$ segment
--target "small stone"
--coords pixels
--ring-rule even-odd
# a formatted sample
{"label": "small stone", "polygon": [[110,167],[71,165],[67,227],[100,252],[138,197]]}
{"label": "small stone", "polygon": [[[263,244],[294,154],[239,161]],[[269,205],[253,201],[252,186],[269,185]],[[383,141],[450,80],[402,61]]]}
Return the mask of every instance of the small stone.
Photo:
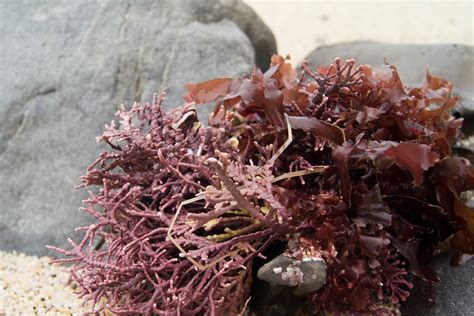
{"label": "small stone", "polygon": [[279,285],[291,287],[295,287],[296,293],[303,294],[315,291],[319,289],[324,285],[326,278],[326,269],[324,261],[322,259],[313,257],[305,257],[301,261],[286,255],[280,255],[264,265],[258,270],[257,277],[261,280],[265,281],[273,285]]}

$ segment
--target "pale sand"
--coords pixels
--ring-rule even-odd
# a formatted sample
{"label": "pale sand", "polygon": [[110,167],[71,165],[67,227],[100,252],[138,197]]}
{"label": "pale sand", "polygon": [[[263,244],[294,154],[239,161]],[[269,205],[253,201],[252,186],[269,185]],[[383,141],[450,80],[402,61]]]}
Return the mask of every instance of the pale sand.
{"label": "pale sand", "polygon": [[357,40],[370,40],[394,43],[418,43],[422,44],[437,43],[453,43],[474,45],[473,20],[474,16],[473,1],[424,1],[416,0],[394,1],[365,1],[317,0],[309,1],[295,0],[291,1],[263,0],[243,0],[254,9],[273,32],[277,41],[279,53],[283,55],[290,54],[295,65],[316,47]]}
{"label": "pale sand", "polygon": [[67,285],[69,278],[68,268],[50,265],[48,257],[38,257],[15,253],[9,253],[0,251],[0,315],[12,316],[21,315],[82,315],[91,311],[91,306],[82,306],[82,301],[76,297],[71,287]]}

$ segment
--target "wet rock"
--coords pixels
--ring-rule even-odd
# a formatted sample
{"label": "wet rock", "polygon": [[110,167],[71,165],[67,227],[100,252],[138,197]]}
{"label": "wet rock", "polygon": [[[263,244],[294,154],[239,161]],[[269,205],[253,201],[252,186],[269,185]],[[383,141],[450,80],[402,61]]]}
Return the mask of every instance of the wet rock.
{"label": "wet rock", "polygon": [[279,255],[272,260],[261,267],[258,271],[257,277],[273,285],[279,285],[283,286],[294,287],[297,294],[304,294],[318,290],[324,285],[326,278],[326,273],[324,261],[322,259],[309,257],[302,260],[298,260],[285,255]]}

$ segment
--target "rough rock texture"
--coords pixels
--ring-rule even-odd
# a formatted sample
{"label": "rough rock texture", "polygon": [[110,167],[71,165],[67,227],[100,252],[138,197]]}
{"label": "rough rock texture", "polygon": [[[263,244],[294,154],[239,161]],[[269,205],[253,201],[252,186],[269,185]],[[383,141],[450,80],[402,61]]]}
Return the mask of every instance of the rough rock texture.
{"label": "rough rock texture", "polygon": [[261,280],[268,282],[274,285],[279,285],[291,287],[296,287],[296,291],[300,294],[310,293],[319,289],[323,286],[326,280],[326,268],[322,259],[314,258],[306,258],[302,260],[297,260],[291,257],[284,255],[279,255],[272,260],[261,267],[258,271],[257,277]]}
{"label": "rough rock texture", "polygon": [[465,45],[448,44],[430,45],[406,44],[393,44],[364,41],[356,41],[317,48],[305,58],[315,65],[329,64],[337,56],[343,59],[354,58],[360,63],[374,65],[382,65],[385,59],[390,63],[396,65],[402,81],[407,84],[413,84],[421,82],[428,65],[432,74],[446,78],[453,83],[453,92],[461,97],[460,102],[460,109],[465,115],[474,116],[474,47]]}
{"label": "rough rock texture", "polygon": [[255,51],[255,59],[256,64],[260,69],[265,70],[268,68],[271,56],[277,52],[277,47],[275,39],[271,30],[257,15],[248,5],[239,0],[196,1],[194,0],[187,1],[193,1],[194,13],[197,17],[198,21],[205,23],[210,23],[219,21],[223,16],[235,22],[251,41]]}
{"label": "rough rock texture", "polygon": [[[254,51],[248,38],[232,20],[241,24],[260,53],[270,55],[275,42],[269,32],[263,40],[256,30],[266,31],[263,24],[250,9],[238,1],[205,1],[146,0],[127,2],[89,0],[79,1],[26,1],[2,1],[0,5],[0,149],[0,249],[23,251],[32,254],[44,254],[46,243],[65,247],[65,238],[72,233],[74,227],[87,223],[86,216],[77,210],[86,193],[73,191],[86,167],[95,159],[99,150],[94,138],[101,133],[105,123],[109,123],[120,102],[130,106],[133,101],[149,101],[153,93],[169,85],[169,99],[165,106],[174,106],[179,102],[182,86],[186,82],[199,81],[221,76],[236,76],[250,71],[254,63]],[[244,18],[238,14],[249,14]]]}

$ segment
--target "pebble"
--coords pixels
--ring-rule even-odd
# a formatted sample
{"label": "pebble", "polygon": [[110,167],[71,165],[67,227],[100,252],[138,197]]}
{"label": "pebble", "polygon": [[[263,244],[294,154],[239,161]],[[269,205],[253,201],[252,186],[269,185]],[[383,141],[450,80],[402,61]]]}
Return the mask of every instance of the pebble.
{"label": "pebble", "polygon": [[257,275],[258,279],[268,282],[271,284],[284,286],[295,287],[299,295],[316,291],[324,285],[326,278],[326,269],[323,259],[308,257],[302,260],[298,260],[289,256],[283,255],[279,255],[261,267],[258,271]]}

